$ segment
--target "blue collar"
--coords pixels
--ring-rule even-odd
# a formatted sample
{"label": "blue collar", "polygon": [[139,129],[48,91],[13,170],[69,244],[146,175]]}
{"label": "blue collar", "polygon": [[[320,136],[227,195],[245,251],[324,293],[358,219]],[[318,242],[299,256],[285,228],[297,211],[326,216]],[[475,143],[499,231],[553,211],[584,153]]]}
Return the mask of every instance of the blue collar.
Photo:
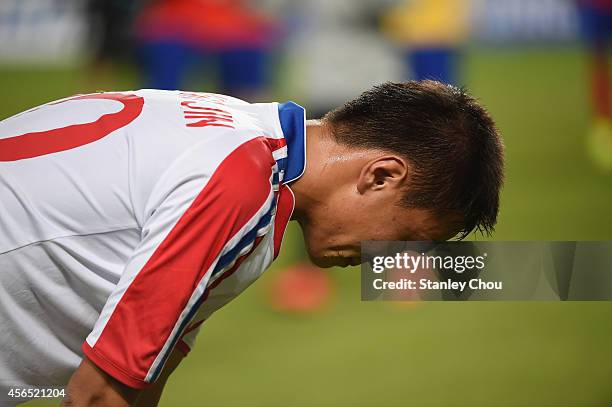
{"label": "blue collar", "polygon": [[306,161],[306,146],[305,109],[292,101],[280,104],[279,102],[278,107],[279,117],[283,135],[286,141],[287,147],[287,156],[288,156],[283,183],[288,183],[294,181],[302,175],[305,169]]}

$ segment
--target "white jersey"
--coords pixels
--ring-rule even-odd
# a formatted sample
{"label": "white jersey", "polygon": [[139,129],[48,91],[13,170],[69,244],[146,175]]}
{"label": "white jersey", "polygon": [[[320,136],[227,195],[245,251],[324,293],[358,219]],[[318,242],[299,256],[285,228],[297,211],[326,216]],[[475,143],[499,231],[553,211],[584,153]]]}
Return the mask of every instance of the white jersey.
{"label": "white jersey", "polygon": [[293,103],[251,104],[222,95],[173,91],[142,90],[126,92],[81,95],[40,106],[0,122],[0,384],[4,395],[7,386],[64,386],[84,355],[114,378],[133,388],[143,388],[155,380],[175,346],[187,353],[202,322],[256,280],[277,256],[284,231],[293,210],[293,195],[285,184],[301,176],[305,162],[305,110]]}

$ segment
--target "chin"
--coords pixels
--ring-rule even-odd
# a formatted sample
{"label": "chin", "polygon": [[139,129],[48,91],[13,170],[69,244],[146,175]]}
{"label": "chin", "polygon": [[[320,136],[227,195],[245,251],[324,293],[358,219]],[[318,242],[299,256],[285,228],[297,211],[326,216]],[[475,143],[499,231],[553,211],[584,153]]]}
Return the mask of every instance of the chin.
{"label": "chin", "polygon": [[336,256],[325,255],[325,253],[319,253],[313,252],[309,250],[308,253],[311,262],[318,267],[323,268],[328,268],[342,265],[344,259]]}
{"label": "chin", "polygon": [[328,268],[340,265],[341,263],[341,259],[333,257],[329,257],[317,256],[309,255],[310,259],[314,265],[315,264],[317,267],[324,268]]}
{"label": "chin", "polygon": [[321,247],[317,248],[312,245],[307,244],[307,250],[310,261],[318,267],[322,268],[354,266],[361,263],[360,255],[355,254],[353,250],[344,250],[323,248]]}
{"label": "chin", "polygon": [[333,267],[333,264],[329,264],[331,259],[327,256],[325,256],[325,251],[320,247],[316,247],[316,245],[311,244],[311,240],[306,238],[305,241],[305,245],[306,251],[311,262],[318,267],[322,268],[326,268]]}
{"label": "chin", "polygon": [[352,258],[348,257],[334,256],[314,256],[309,254],[310,259],[312,263],[321,268],[340,267],[356,266],[361,263],[360,259]]}

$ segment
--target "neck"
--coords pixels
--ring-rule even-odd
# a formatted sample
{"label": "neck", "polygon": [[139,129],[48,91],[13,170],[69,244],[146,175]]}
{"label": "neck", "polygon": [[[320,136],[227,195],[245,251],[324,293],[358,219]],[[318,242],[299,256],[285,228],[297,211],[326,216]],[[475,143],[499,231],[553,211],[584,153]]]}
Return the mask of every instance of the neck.
{"label": "neck", "polygon": [[355,184],[364,165],[375,157],[382,154],[378,151],[358,148],[349,148],[336,142],[332,135],[329,125],[321,121],[307,121],[306,132],[306,165],[304,173],[300,178],[289,184],[295,196],[295,207],[292,219],[306,224],[312,219],[311,215],[321,208],[325,208],[331,196],[337,191],[350,184]]}
{"label": "neck", "polygon": [[306,124],[306,165],[304,173],[301,177],[290,184],[290,186],[295,196],[295,207],[292,220],[305,221],[309,218],[309,214],[314,206],[321,202],[321,197],[325,195],[324,186],[320,181],[319,177],[325,168],[321,166],[322,159],[329,155],[333,142],[328,132],[327,126],[321,121],[309,120]]}

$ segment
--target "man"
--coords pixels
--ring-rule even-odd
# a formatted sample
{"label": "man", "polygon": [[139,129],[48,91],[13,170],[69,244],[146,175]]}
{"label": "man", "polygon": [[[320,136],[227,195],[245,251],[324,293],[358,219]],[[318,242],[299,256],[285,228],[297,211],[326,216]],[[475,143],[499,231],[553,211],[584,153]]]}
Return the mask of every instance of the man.
{"label": "man", "polygon": [[161,0],[147,3],[136,19],[135,29],[141,64],[147,81],[152,87],[164,89],[179,89],[193,66],[197,65],[200,71],[204,70],[201,62],[206,62],[206,67],[217,67],[220,88],[225,92],[238,95],[261,98],[270,84],[274,48],[277,48],[278,39],[283,37],[280,33],[280,24],[271,16],[261,12],[262,5],[243,0]]}
{"label": "man", "polygon": [[503,170],[502,142],[489,115],[475,100],[458,89],[432,81],[383,84],[368,91],[317,121],[305,122],[305,110],[293,103],[250,104],[224,95],[151,90],[74,96],[20,114],[0,122],[0,377],[5,404],[13,402],[5,396],[12,387],[67,386],[66,406],[155,406],[169,375],[188,351],[203,321],[252,283],[278,255],[285,227],[290,218],[300,222],[310,258],[321,267],[359,265],[361,240],[443,240],[475,230],[491,233],[496,221]]}
{"label": "man", "polygon": [[461,83],[460,68],[462,49],[470,30],[470,4],[465,0],[407,0],[397,3],[385,13],[383,19],[383,31],[395,41],[402,53],[402,58],[405,68],[405,76],[418,80],[431,79],[450,84]]}
{"label": "man", "polygon": [[605,172],[612,172],[612,109],[611,105],[612,89],[610,82],[609,55],[612,43],[612,0],[577,0],[578,12],[580,18],[582,35],[587,47],[590,69],[590,101],[592,112],[592,127],[589,137],[588,144],[589,152],[594,163]]}

